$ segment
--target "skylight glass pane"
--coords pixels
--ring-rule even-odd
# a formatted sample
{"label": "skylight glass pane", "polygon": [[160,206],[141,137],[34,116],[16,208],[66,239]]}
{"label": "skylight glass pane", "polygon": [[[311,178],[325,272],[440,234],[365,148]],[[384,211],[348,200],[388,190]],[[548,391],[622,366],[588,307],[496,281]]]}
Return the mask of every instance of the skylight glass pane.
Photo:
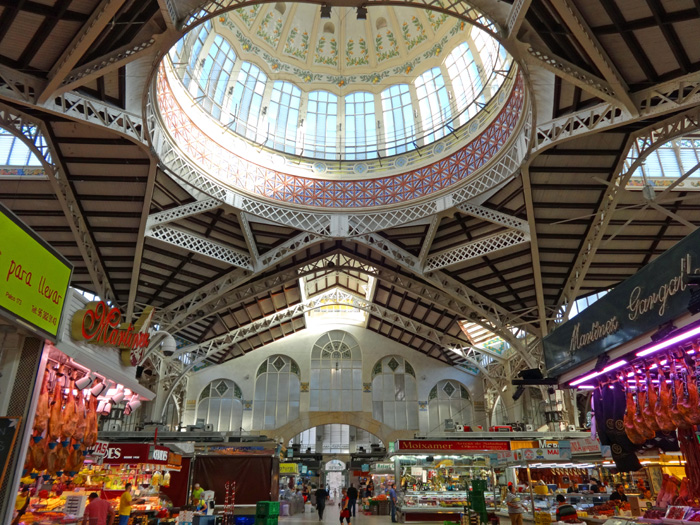
{"label": "skylight glass pane", "polygon": [[415,127],[413,119],[412,103],[408,84],[393,85],[382,92],[382,100],[385,142],[385,155],[392,155],[403,153],[414,148]]}
{"label": "skylight glass pane", "polygon": [[424,136],[424,143],[428,144],[446,135],[446,130],[443,124],[449,120],[451,116],[451,110],[449,105],[449,101],[443,78],[439,67],[435,67],[425,72],[416,79],[416,88],[422,120],[422,124]]}
{"label": "skylight glass pane", "polygon": [[374,94],[365,92],[356,92],[345,97],[345,106],[346,142],[344,150],[346,160],[356,160],[376,158],[377,138],[374,108]]}
{"label": "skylight glass pane", "polygon": [[258,136],[258,119],[261,109],[264,90],[268,77],[256,66],[245,61],[241,67],[233,92],[230,106],[234,123],[232,130],[252,140],[256,140]]}
{"label": "skylight glass pane", "polygon": [[[687,148],[682,148],[680,152],[681,160],[683,167],[684,173],[688,171],[697,165],[700,159],[698,159],[698,153],[695,149]],[[700,177],[700,170],[696,170],[696,171],[689,176],[693,177]]]}
{"label": "skylight glass pane", "polygon": [[270,136],[265,145],[287,153],[295,153],[296,147],[296,138],[298,125],[301,96],[301,90],[289,82],[283,81],[276,81],[273,86],[272,96],[268,112],[268,124],[270,131]]}
{"label": "skylight glass pane", "polygon": [[471,104],[480,92],[481,80],[473,67],[474,63],[474,56],[466,43],[463,43],[450,53],[445,63],[453,86],[453,93],[457,110],[461,112],[467,109],[466,113],[462,118],[461,123],[465,123],[477,113],[479,108],[475,105]]}
{"label": "skylight glass pane", "polygon": [[326,91],[314,91],[309,94],[304,141],[304,154],[316,158],[335,159],[337,154],[336,142],[337,130],[338,96]]}
{"label": "skylight glass pane", "polygon": [[662,166],[664,176],[669,177],[673,177],[675,178],[681,175],[681,171],[679,167],[677,157],[675,152],[672,148],[663,146],[656,151]]}
{"label": "skylight glass pane", "polygon": [[644,175],[648,177],[660,177],[664,176],[664,174],[658,157],[657,152],[653,152],[653,153],[646,157],[645,161],[642,165],[643,167]]}
{"label": "skylight glass pane", "polygon": [[221,115],[221,106],[224,97],[227,84],[236,59],[236,55],[229,42],[218,34],[210,49],[199,78],[199,91],[198,96],[206,95],[207,100],[201,101],[203,107],[211,113],[217,120]]}
{"label": "skylight glass pane", "polygon": [[197,38],[192,48],[189,61],[183,77],[183,84],[185,88],[189,88],[191,82],[195,75],[195,73],[203,46],[211,30],[211,22],[207,20],[201,27],[197,36]]}

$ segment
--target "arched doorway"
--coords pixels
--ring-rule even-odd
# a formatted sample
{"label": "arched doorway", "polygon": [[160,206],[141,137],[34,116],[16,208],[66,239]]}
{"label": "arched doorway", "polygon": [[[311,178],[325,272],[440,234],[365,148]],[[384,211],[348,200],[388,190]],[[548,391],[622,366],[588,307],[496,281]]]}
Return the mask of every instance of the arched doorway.
{"label": "arched doorway", "polygon": [[338,501],[341,493],[341,489],[347,486],[347,464],[339,459],[333,459],[325,463],[324,468],[326,487],[332,500]]}

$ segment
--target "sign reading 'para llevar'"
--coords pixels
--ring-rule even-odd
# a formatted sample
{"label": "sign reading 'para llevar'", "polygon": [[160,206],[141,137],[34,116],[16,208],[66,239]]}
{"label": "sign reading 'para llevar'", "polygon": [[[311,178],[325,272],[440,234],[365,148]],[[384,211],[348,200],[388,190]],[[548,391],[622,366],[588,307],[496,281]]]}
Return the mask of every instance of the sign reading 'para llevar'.
{"label": "sign reading 'para llevar'", "polygon": [[656,331],[661,324],[680,317],[686,312],[691,295],[691,288],[686,284],[688,274],[700,274],[700,229],[691,234],[643,268],[636,274],[621,283],[607,294],[573,318],[559,327],[543,339],[545,362],[549,376],[558,376],[623,344],[647,333]]}

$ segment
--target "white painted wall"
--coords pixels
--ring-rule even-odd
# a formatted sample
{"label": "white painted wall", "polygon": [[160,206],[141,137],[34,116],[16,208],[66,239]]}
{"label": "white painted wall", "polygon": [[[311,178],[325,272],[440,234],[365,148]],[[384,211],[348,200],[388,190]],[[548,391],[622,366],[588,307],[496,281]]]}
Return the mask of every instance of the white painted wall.
{"label": "white painted wall", "polygon": [[[287,355],[296,361],[301,370],[301,383],[309,383],[310,379],[311,350],[314,342],[326,332],[335,329],[348,331],[358,342],[362,353],[363,383],[371,383],[371,370],[378,360],[389,355],[399,355],[408,360],[416,372],[419,402],[427,402],[430,389],[441,379],[452,379],[465,385],[470,391],[473,400],[483,400],[482,379],[454,368],[360,326],[327,324],[316,329],[309,329],[290,335],[279,341],[269,344],[250,353],[217,366],[212,366],[195,373],[189,378],[184,424],[193,424],[196,417],[196,402],[203,388],[211,381],[221,378],[231,379],[241,387],[244,400],[251,401],[254,396],[255,375],[260,364],[268,357],[275,354]],[[420,410],[419,415],[420,433],[428,433],[428,412]],[[246,430],[257,430],[252,428],[252,410],[244,410],[242,427]],[[310,396],[308,392],[301,392],[301,415],[309,411]],[[363,411],[372,413],[372,394],[365,392],[363,396]],[[475,413],[476,418],[482,418],[482,413]]]}

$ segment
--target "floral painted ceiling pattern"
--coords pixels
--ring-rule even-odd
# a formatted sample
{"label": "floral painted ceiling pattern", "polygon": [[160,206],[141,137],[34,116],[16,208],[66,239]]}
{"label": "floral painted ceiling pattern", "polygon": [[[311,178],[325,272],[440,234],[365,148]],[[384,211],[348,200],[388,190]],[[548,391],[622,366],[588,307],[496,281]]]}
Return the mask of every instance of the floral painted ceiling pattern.
{"label": "floral painted ceiling pattern", "polygon": [[[459,42],[464,41],[471,27],[444,14],[423,9],[377,6],[370,7],[366,20],[357,20],[355,9],[334,7],[330,18],[320,18],[319,5],[299,3],[277,3],[273,4],[261,4],[236,10],[219,17],[218,24],[230,30],[242,46],[243,50],[261,57],[277,71],[286,71],[313,81],[332,81],[345,85],[355,82],[377,81],[390,75],[409,75],[420,61],[439,55],[449,41],[459,33]],[[377,72],[376,68],[381,64],[385,71]],[[440,50],[436,53],[436,44]]]}

